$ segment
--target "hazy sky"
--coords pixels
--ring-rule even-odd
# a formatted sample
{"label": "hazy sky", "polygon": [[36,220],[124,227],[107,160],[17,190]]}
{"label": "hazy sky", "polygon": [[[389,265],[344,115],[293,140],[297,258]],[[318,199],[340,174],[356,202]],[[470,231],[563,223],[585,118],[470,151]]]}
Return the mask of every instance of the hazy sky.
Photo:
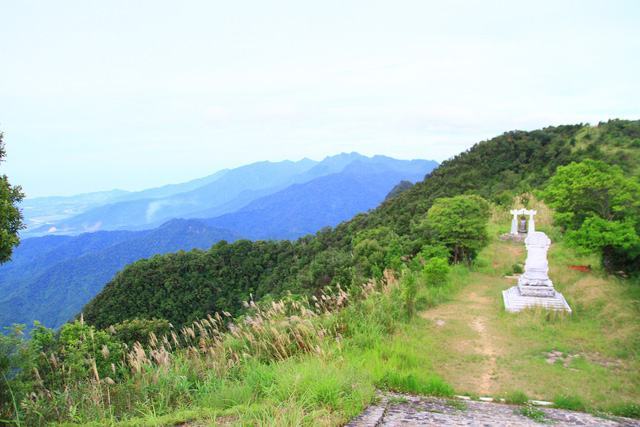
{"label": "hazy sky", "polygon": [[615,117],[640,119],[640,1],[399,1],[129,1],[30,1],[0,0],[0,128],[4,133],[9,157],[0,169],[31,196],[67,194],[116,188],[132,190],[200,177],[220,169],[257,161],[323,157],[343,151],[443,160],[484,139],[511,129],[532,129],[553,124],[600,121]]}

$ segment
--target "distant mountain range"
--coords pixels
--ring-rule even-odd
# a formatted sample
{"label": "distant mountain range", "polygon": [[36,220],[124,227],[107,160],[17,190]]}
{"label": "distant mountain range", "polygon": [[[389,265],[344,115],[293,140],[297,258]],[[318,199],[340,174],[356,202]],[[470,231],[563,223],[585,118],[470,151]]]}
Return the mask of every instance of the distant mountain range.
{"label": "distant mountain range", "polygon": [[268,239],[292,239],[315,232],[326,226],[334,226],[360,213],[376,207],[396,184],[404,179],[413,182],[421,180],[434,167],[422,161],[403,161],[377,156],[366,161],[360,159],[351,163],[339,173],[327,175],[302,184],[295,184],[282,191],[256,200],[236,212],[205,220],[208,225],[231,230],[251,240]]}
{"label": "distant mountain range", "polygon": [[[206,249],[219,240],[256,239],[294,239],[328,226],[334,226],[356,214],[376,207],[400,181],[417,182],[438,165],[433,161],[419,160],[405,161],[382,156],[366,157],[356,153],[331,156],[319,162],[306,159],[296,162],[262,162],[220,172],[198,180],[137,192],[112,191],[68,197],[35,199],[24,202],[25,213],[33,224],[40,220],[40,227],[32,228],[27,235],[48,234],[41,237],[25,238],[15,251],[12,261],[0,267],[0,327],[39,320],[47,326],[58,327],[74,315],[124,266],[139,259],[179,250]],[[83,230],[101,230],[76,235]]]}
{"label": "distant mountain range", "polygon": [[[51,234],[77,234],[101,230],[144,229],[153,228],[173,218],[197,218],[217,216],[234,211],[259,198],[276,192],[296,183],[304,183],[319,177],[342,171],[345,167],[355,161],[367,158],[357,153],[345,153],[329,157],[320,162],[307,159],[298,161],[260,162],[230,170],[225,170],[204,178],[187,183],[130,193],[118,191],[90,194],[54,201],[65,208],[64,212],[46,212],[41,208],[34,212],[40,215],[36,220],[32,218],[33,206],[46,205],[47,201],[27,201],[24,206],[25,217],[31,226],[23,235],[28,236]],[[425,161],[419,161],[424,165],[429,164]]]}
{"label": "distant mountain range", "polygon": [[136,192],[130,192],[122,190],[115,190],[83,194],[72,196],[62,196],[31,198],[24,200],[21,205],[27,226],[27,230],[23,232],[23,236],[31,237],[35,235],[48,234],[65,234],[60,232],[49,233],[49,229],[69,218],[77,216],[96,208],[106,205],[122,202],[141,199],[159,199],[169,197],[173,195],[190,191],[213,182],[229,170],[225,169],[206,177],[179,184],[172,184]]}

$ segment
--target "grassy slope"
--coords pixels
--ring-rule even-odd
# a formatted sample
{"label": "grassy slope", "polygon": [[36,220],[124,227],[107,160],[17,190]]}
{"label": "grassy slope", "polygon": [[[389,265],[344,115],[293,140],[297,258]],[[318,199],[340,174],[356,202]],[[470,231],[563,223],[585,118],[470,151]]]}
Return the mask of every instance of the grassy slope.
{"label": "grassy slope", "polygon": [[[143,408],[143,417],[127,420],[123,425],[152,425],[188,422],[192,425],[222,424],[313,425],[341,425],[357,414],[375,398],[375,389],[389,389],[420,394],[450,395],[464,393],[474,396],[487,394],[515,399],[523,393],[532,398],[555,400],[562,406],[593,411],[611,410],[640,401],[640,322],[638,316],[639,286],[606,275],[597,269],[592,274],[568,270],[569,265],[597,265],[597,259],[577,255],[558,241],[558,233],[548,225],[548,214],[542,210],[539,226],[557,240],[550,252],[550,276],[574,309],[573,316],[556,316],[540,311],[511,314],[504,313],[500,292],[513,284],[513,279],[503,278],[514,262],[524,262],[525,254],[523,244],[498,241],[497,236],[508,228],[509,218],[498,214],[491,227],[492,241],[481,253],[476,266],[471,269],[454,266],[451,285],[440,289],[421,287],[419,298],[422,314],[409,322],[397,322],[390,336],[385,329],[382,313],[391,307],[380,307],[381,300],[365,302],[364,306],[345,308],[338,319],[351,329],[348,337],[341,341],[328,340],[322,355],[309,354],[270,364],[250,363],[239,370],[235,376],[215,385],[205,385],[183,409],[172,412],[162,408]],[[553,349],[576,357],[548,364],[546,355]],[[385,304],[400,303],[392,286]]]}
{"label": "grassy slope", "polygon": [[[573,316],[559,316],[536,310],[515,314],[504,313],[500,291],[514,285],[515,280],[502,277],[515,262],[524,262],[526,255],[522,244],[495,240],[482,252],[479,262],[482,266],[472,273],[467,286],[451,301],[435,309],[424,312],[419,335],[433,355],[432,361],[437,371],[460,393],[507,396],[517,391],[537,399],[560,400],[564,397],[575,397],[588,409],[606,409],[624,403],[640,402],[640,322],[638,318],[639,286],[606,275],[599,271],[584,273],[568,269],[570,265],[598,265],[597,260],[590,257],[580,257],[560,242],[553,245],[550,252],[550,275],[558,290],[564,294],[574,311]],[[547,360],[552,350],[564,353],[553,363]]]}

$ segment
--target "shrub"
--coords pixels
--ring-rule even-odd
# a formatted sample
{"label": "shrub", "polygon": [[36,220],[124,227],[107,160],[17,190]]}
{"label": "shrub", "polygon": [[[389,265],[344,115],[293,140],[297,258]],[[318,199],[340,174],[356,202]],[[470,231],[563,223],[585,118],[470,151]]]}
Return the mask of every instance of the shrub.
{"label": "shrub", "polygon": [[545,422],[546,418],[545,413],[541,410],[531,405],[527,405],[520,409],[520,414],[529,418],[539,423]]}
{"label": "shrub", "polygon": [[511,404],[516,404],[520,405],[527,404],[529,400],[528,396],[523,392],[521,391],[512,391],[505,396],[505,402]]}
{"label": "shrub", "polygon": [[443,286],[447,284],[449,280],[449,275],[451,270],[447,260],[444,258],[432,258],[427,261],[423,267],[422,276],[425,283],[429,286]]}
{"label": "shrub", "polygon": [[124,352],[122,344],[105,331],[99,330],[81,321],[66,324],[61,328],[58,343],[63,360],[62,361],[68,370],[70,380],[79,381],[91,376],[103,378],[114,374],[112,370],[112,365],[118,364],[123,360]]}
{"label": "shrub", "polygon": [[631,418],[636,418],[640,419],[640,404],[634,403],[624,403],[610,408],[610,412],[615,415]]}
{"label": "shrub", "polygon": [[428,260],[432,258],[443,258],[447,259],[449,256],[449,252],[447,248],[441,245],[424,245],[420,251],[419,255],[424,261]]}
{"label": "shrub", "polygon": [[571,410],[578,411],[584,411],[586,407],[582,400],[576,396],[564,395],[560,395],[555,397],[554,402],[554,406],[558,408]]}
{"label": "shrub", "polygon": [[148,345],[151,333],[158,337],[169,334],[171,329],[171,324],[166,319],[143,319],[135,318],[114,324],[111,329],[116,339],[126,344],[131,348],[136,341],[144,345]]}
{"label": "shrub", "polygon": [[415,310],[417,290],[417,282],[415,276],[409,272],[405,270],[405,274],[403,274],[401,283],[402,289],[403,300],[407,316],[410,318],[415,315]]}

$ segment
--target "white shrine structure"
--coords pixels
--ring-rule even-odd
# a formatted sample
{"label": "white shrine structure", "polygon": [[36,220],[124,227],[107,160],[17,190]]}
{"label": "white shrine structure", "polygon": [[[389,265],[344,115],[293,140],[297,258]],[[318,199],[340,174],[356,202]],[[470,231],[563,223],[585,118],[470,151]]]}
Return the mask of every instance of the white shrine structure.
{"label": "white shrine structure", "polygon": [[[519,209],[509,211],[513,215],[510,234],[514,236],[535,232],[535,227],[534,216],[538,212],[534,210]],[[528,225],[526,219],[522,218],[525,216],[529,216]]]}
{"label": "white shrine structure", "polygon": [[[551,242],[545,233],[535,231],[533,220],[534,211],[530,211],[529,227],[525,243],[527,250],[527,257],[523,274],[518,279],[517,285],[503,291],[503,298],[506,311],[517,312],[527,308],[540,307],[547,309],[572,312],[563,295],[554,289],[553,284],[548,275],[548,269],[547,253]],[[516,221],[516,215],[521,215],[522,210],[518,210],[514,215],[514,221]]]}

